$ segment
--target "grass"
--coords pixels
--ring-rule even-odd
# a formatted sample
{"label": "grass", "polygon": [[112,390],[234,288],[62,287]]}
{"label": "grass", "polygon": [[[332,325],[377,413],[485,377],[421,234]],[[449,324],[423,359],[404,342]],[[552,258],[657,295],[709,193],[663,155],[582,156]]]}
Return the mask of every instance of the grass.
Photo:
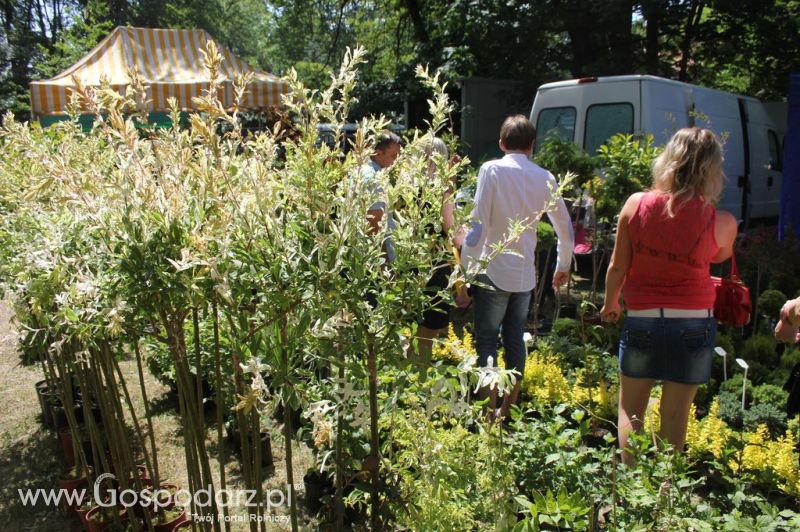
{"label": "grass", "polygon": [[[0,487],[0,530],[12,532],[20,531],[69,532],[82,530],[79,519],[62,508],[49,507],[41,503],[32,507],[23,505],[17,490],[58,488],[57,477],[67,466],[57,435],[39,422],[40,410],[34,384],[43,378],[39,366],[21,366],[16,348],[18,336],[12,320],[12,310],[6,302],[0,302],[0,402],[3,412],[0,422],[0,476],[4,481]],[[170,482],[188,489],[181,424],[174,401],[170,396],[169,390],[145,370],[145,384],[154,414],[152,418],[162,482]],[[264,490],[287,490],[283,439],[278,432],[279,426],[272,429],[273,469],[264,469]],[[120,362],[136,411],[145,432],[144,408],[135,360],[131,357]],[[296,497],[300,499],[303,494],[302,475],[314,462],[308,446],[294,444],[293,451]],[[231,444],[223,443],[228,446],[225,466],[228,489],[244,489],[242,468]],[[215,483],[219,487],[218,444],[214,423],[208,426],[206,446],[210,455]],[[290,528],[287,520],[279,523],[266,522],[266,530],[285,530]],[[250,530],[247,523],[231,522],[231,531]],[[288,516],[288,508],[273,508],[271,515]],[[298,499],[298,506],[301,511],[300,522],[307,522],[311,518],[302,514],[302,504]],[[245,515],[243,508],[230,513]],[[216,415],[212,413],[206,419],[212,422]]]}

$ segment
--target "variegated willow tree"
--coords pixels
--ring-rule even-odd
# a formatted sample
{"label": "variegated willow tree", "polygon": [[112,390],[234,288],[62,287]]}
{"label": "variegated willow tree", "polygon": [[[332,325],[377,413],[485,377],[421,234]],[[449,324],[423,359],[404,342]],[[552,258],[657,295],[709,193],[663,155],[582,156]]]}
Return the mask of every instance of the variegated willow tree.
{"label": "variegated willow tree", "polygon": [[[435,156],[436,173],[430,174],[426,145],[446,128],[452,108],[437,77],[421,67],[417,73],[432,93],[428,131],[414,132],[395,167],[369,186],[359,177],[359,168],[368,162],[379,133],[390,125],[381,117],[362,120],[347,155],[340,150],[358,67],[364,60],[363,50],[350,51],[325,92],[308,91],[293,73],[286,78],[291,88],[283,103],[299,133],[291,136],[279,127],[247,138],[241,131],[239,103],[247,89],[248,77],[235,81],[233,109],[225,109],[218,100],[220,55],[211,42],[203,55],[212,80],[187,128],[182,128],[174,101],[172,129],[158,130],[146,128],[146,89],[136,71],[124,96],[107,86],[84,87],[77,78],[70,120],[45,130],[5,117],[0,155],[4,256],[3,279],[47,377],[68,411],[78,462],[116,473],[123,487],[141,487],[135,465],[144,459],[148,477],[159,486],[158,446],[154,436],[142,361],[142,341],[166,345],[176,379],[189,489],[211,489],[211,505],[192,504],[191,512],[200,516],[228,512],[227,506],[216,507],[214,495],[226,489],[223,419],[232,414],[243,444],[244,484],[260,493],[254,513],[265,512],[259,438],[263,410],[276,403],[283,406],[283,428],[292,528],[298,528],[294,489],[292,412],[324,397],[337,406],[337,421],[331,436],[333,450],[323,458],[334,465],[336,521],[342,523],[345,491],[359,483],[374,528],[381,526],[381,468],[379,420],[390,402],[380,401],[378,390],[381,367],[409,367],[405,349],[431,296],[424,288],[434,268],[451,258],[449,246],[439,238],[442,204],[452,193],[454,178],[468,161],[454,164]],[[391,233],[397,259],[388,263],[382,247],[389,228],[372,233],[365,214],[379,194],[391,207],[398,225]],[[215,419],[205,419],[201,370],[204,352],[212,352]],[[100,418],[80,424],[72,397],[99,405]],[[127,384],[118,362],[125,356],[136,358],[139,382]],[[319,141],[318,124],[331,123],[338,141],[332,147]],[[137,415],[128,389],[136,385],[145,399],[144,419]],[[76,119],[80,111],[97,115],[92,131],[82,131]],[[212,339],[200,338],[200,321],[212,322]],[[208,438],[217,438],[217,457],[209,451]],[[92,458],[80,443],[88,436]],[[230,525],[212,519],[214,531]]]}

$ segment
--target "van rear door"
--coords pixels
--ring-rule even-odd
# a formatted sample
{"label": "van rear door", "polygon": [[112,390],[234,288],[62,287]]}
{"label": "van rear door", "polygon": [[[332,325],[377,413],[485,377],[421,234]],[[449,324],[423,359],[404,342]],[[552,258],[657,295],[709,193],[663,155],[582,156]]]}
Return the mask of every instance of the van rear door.
{"label": "van rear door", "polygon": [[781,184],[782,176],[780,165],[782,160],[780,152],[781,146],[776,129],[763,106],[760,102],[748,99],[743,99],[747,119],[748,135],[750,151],[750,189],[748,194],[749,204],[749,218],[753,219],[777,217],[779,213]]}
{"label": "van rear door", "polygon": [[640,107],[640,81],[635,79],[607,80],[601,78],[597,81],[558,83],[551,87],[543,86],[537,93],[531,115],[531,119],[537,129],[537,147],[541,145],[548,136],[555,134],[563,140],[571,140],[590,155],[595,155],[598,148],[612,136],[619,133],[632,134],[641,129]]}

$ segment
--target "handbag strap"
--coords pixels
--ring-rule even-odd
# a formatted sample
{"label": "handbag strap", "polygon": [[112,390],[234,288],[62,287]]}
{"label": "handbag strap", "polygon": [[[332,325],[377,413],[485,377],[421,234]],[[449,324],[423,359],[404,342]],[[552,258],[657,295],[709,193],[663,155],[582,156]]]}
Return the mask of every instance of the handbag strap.
{"label": "handbag strap", "polygon": [[739,281],[740,279],[738,270],[736,262],[735,249],[733,249],[731,257],[731,271],[730,278],[735,281]]}

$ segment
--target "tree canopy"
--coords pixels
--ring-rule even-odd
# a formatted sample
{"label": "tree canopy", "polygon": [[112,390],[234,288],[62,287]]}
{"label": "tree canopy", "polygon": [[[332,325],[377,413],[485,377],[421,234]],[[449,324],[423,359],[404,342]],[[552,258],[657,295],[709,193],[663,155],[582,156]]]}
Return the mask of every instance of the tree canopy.
{"label": "tree canopy", "polygon": [[455,82],[468,76],[520,80],[532,85],[571,77],[647,73],[769,99],[785,97],[789,72],[800,68],[800,0],[609,0],[605,2],[533,0],[294,0],[0,0],[0,107],[24,117],[29,110],[28,82],[49,77],[77,61],[116,25],[174,28],[202,28],[255,66],[279,75],[294,67],[309,86],[323,86],[348,47],[360,44],[368,49],[370,65],[361,72],[355,116],[371,112],[401,113],[403,102],[419,92],[412,72],[418,62],[441,69],[446,79]]}

